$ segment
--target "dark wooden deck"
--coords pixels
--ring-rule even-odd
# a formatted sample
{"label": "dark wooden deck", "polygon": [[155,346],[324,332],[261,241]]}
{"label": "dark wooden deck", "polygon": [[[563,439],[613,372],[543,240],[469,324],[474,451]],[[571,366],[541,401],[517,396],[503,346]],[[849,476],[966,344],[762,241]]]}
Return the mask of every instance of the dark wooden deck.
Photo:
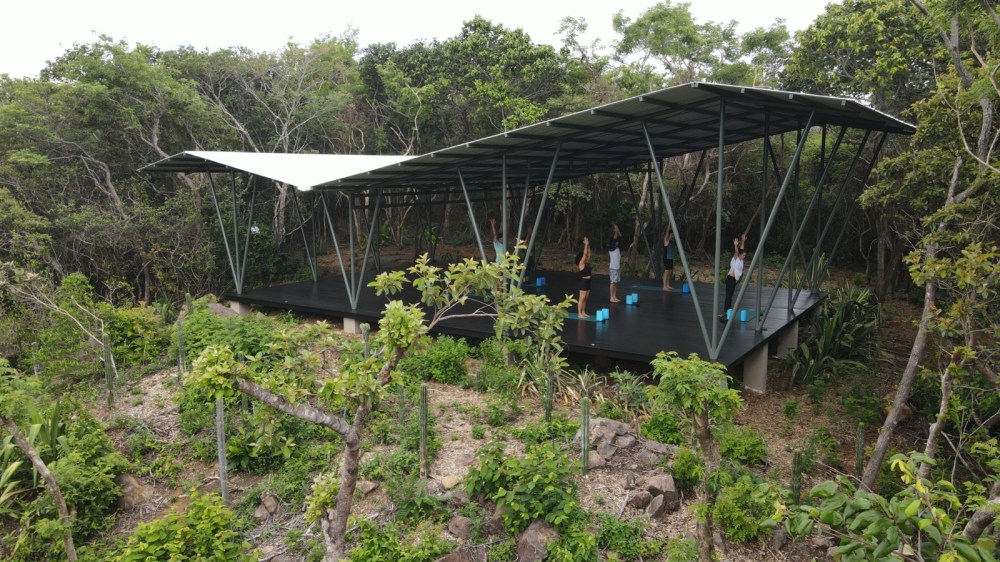
{"label": "dark wooden deck", "polygon": [[[691,294],[675,289],[669,293],[663,292],[658,280],[624,279],[619,285],[619,296],[624,302],[626,294],[638,293],[638,306],[608,303],[609,284],[607,275],[595,274],[588,306],[589,319],[577,320],[573,314],[565,320],[563,334],[568,351],[585,356],[633,361],[647,363],[660,351],[676,351],[682,356],[697,352],[703,359],[709,357],[698,322]],[[317,282],[301,282],[245,291],[241,296],[227,295],[227,299],[257,306],[338,318],[349,317],[376,324],[387,300],[365,287],[356,310],[351,310],[342,277],[330,277]],[[785,327],[820,304],[823,296],[803,291],[792,307],[788,308],[788,290],[778,289],[778,294],[761,333],[755,333],[751,310],[747,313],[748,321],[733,325],[718,361],[730,368],[740,365],[749,353],[767,344]],[[526,289],[546,294],[554,301],[561,300],[564,294],[577,294],[577,276],[568,272],[539,272],[547,281],[544,287],[526,286]],[[439,332],[464,337],[480,339],[493,336],[492,323],[487,319],[463,319],[439,325]],[[699,283],[696,288],[703,309],[706,313],[706,325],[710,333],[715,323],[721,336],[724,325],[712,316],[712,285]],[[756,309],[756,286],[747,288],[742,308]],[[610,309],[610,320],[600,323],[594,321],[598,307]],[[415,292],[395,296],[409,302],[416,302]],[[764,287],[761,308],[766,304],[772,289]],[[720,286],[720,308],[724,295],[724,287]]]}

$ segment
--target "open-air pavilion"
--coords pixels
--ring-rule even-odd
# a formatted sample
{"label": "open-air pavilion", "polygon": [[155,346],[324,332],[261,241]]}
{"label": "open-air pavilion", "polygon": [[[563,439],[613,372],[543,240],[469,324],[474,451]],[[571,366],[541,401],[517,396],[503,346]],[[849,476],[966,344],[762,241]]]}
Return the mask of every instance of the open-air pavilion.
{"label": "open-air pavilion", "polygon": [[[286,309],[344,318],[346,328],[378,319],[385,301],[365,285],[381,266],[375,240],[383,209],[397,204],[458,204],[466,206],[473,229],[483,221],[475,212],[486,202],[496,202],[504,247],[510,248],[515,240],[527,240],[526,262],[534,255],[552,191],[564,182],[593,174],[649,173],[660,195],[689,292],[665,292],[647,279],[623,279],[620,292],[639,294],[639,306],[614,305],[608,322],[573,319],[565,321],[564,336],[568,350],[585,355],[647,361],[662,349],[694,354],[742,369],[744,385],[760,392],[766,388],[766,358],[795,344],[799,319],[823,301],[818,287],[849,223],[832,220],[857,199],[852,195],[867,181],[888,134],[914,134],[913,126],[849,99],[729,85],[693,83],[638,96],[419,156],[365,156],[212,152],[188,151],[144,167],[145,172],[207,173],[233,278],[234,292],[227,296],[236,303]],[[251,223],[248,218],[228,232],[223,222],[216,178],[228,176],[232,187],[232,215],[239,218],[235,178],[242,173],[254,178],[248,206],[252,209],[261,178],[292,185],[309,198],[328,227],[341,268],[340,279],[320,279],[310,241],[303,239],[312,272],[312,281],[248,290],[243,285]],[[728,268],[730,245],[723,235],[723,191],[726,181],[725,147],[746,142],[762,142],[760,222],[756,246],[726,323],[716,322],[723,301],[720,279]],[[675,211],[679,201],[670,199],[661,165],[665,158],[689,153],[699,154],[698,175],[711,165],[716,173],[714,283],[695,283]],[[557,298],[577,291],[574,275],[538,272],[549,281],[536,289]],[[806,180],[799,172],[807,138],[819,136],[819,174]],[[481,338],[493,335],[492,326],[482,320],[445,324],[441,331]],[[762,264],[765,248],[786,253],[775,283],[765,287]],[[791,221],[793,236],[787,249],[766,246],[777,221]],[[796,147],[779,156],[771,140],[792,132]],[[647,255],[658,270],[660,240],[643,239]],[[335,218],[330,194],[346,198],[346,211]],[[809,198],[802,213],[788,199],[801,192]],[[481,232],[474,230],[479,255],[489,260]],[[303,219],[298,195],[291,197],[296,217]],[[808,275],[792,276],[797,262]],[[353,234],[361,227],[369,233],[361,240]],[[595,295],[602,283],[595,274]],[[802,243],[808,231],[811,248]]]}

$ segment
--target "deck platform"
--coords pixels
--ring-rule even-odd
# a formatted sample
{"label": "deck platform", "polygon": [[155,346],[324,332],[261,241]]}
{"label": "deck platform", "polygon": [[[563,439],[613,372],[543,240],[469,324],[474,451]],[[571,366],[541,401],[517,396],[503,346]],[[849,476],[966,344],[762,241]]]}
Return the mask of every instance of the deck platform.
{"label": "deck platform", "polygon": [[[588,308],[591,318],[579,320],[571,313],[564,322],[563,337],[568,352],[586,357],[615,359],[647,363],[660,351],[675,351],[683,357],[696,352],[703,358],[709,357],[699,326],[691,293],[683,293],[677,281],[673,291],[665,293],[657,280],[623,279],[619,286],[619,296],[624,302],[626,294],[638,294],[638,305],[609,304],[609,277],[595,273]],[[241,296],[227,295],[227,299],[238,303],[377,324],[388,298],[376,296],[371,288],[363,290],[356,310],[351,310],[342,278],[330,277],[316,282],[299,282],[246,291]],[[732,370],[752,356],[760,357],[767,351],[763,348],[789,329],[797,329],[798,319],[822,303],[823,295],[802,291],[792,308],[788,307],[788,289],[780,289],[761,333],[755,332],[753,318],[756,301],[756,286],[747,289],[741,308],[748,310],[747,321],[735,323],[717,360]],[[572,272],[539,271],[538,275],[546,278],[545,286],[525,285],[526,290],[546,294],[554,301],[562,300],[564,294],[577,294],[577,276]],[[437,332],[482,340],[493,335],[492,321],[480,318],[449,321],[438,326]],[[703,283],[695,286],[703,310],[707,312],[706,325],[711,334],[714,322],[720,335],[725,325],[712,316],[712,284]],[[609,321],[599,323],[595,321],[597,307],[610,309]],[[417,302],[416,293],[409,289],[394,297],[409,302]],[[761,308],[767,303],[772,289],[764,287]],[[720,308],[724,295],[724,287],[720,285]]]}

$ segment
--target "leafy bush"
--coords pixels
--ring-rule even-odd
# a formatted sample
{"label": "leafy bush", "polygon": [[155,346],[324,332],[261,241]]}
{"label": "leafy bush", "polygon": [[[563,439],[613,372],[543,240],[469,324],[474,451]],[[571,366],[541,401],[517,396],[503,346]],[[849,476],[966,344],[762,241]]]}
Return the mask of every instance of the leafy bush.
{"label": "leafy bush", "polygon": [[[279,330],[290,327],[290,323],[280,318],[268,317],[258,313],[228,317],[222,317],[214,314],[208,306],[207,299],[197,299],[195,303],[194,310],[186,313],[182,323],[185,357],[190,365],[205,348],[211,345],[228,346],[235,354],[247,356],[265,352]],[[176,350],[176,329],[173,333],[175,350]]]}
{"label": "leafy bush", "polygon": [[645,531],[649,524],[639,520],[622,520],[612,514],[600,513],[597,516],[599,527],[597,533],[597,545],[614,553],[622,560],[636,560],[649,555],[649,546],[645,540]]}
{"label": "leafy bush", "polygon": [[563,453],[548,446],[532,447],[523,458],[507,457],[501,443],[487,445],[480,453],[478,464],[471,469],[466,478],[466,487],[469,494],[485,496],[502,508],[505,527],[511,535],[521,531],[537,519],[543,519],[562,532],[569,529],[585,515],[579,505],[576,486],[572,478],[576,472],[578,465]]}
{"label": "leafy bush", "polygon": [[162,360],[166,353],[171,334],[154,308],[146,306],[123,308],[115,308],[105,304],[101,315],[105,321],[105,328],[109,335],[115,359],[119,367],[125,366],[146,365]]}
{"label": "leafy bush", "polygon": [[705,472],[704,461],[697,453],[686,447],[680,447],[675,451],[671,469],[672,474],[678,486],[683,490],[688,490],[692,489],[704,478]]}
{"label": "leafy bush", "polygon": [[250,545],[239,540],[239,535],[232,529],[233,513],[223,505],[219,497],[211,495],[203,495],[193,492],[185,510],[179,514],[176,510],[155,521],[140,524],[115,562],[137,562],[151,560],[190,561],[203,560],[254,561]]}
{"label": "leafy bush", "polygon": [[[121,490],[116,482],[116,477],[127,465],[125,458],[115,450],[102,425],[76,402],[67,399],[64,413],[73,416],[74,423],[65,425],[65,432],[58,437],[60,444],[54,447],[43,442],[47,439],[41,431],[34,437],[40,449],[45,451],[47,465],[56,478],[68,509],[77,514],[71,526],[75,539],[83,540],[104,534],[114,522],[110,514],[116,509]],[[50,493],[42,488],[40,479],[29,477],[21,481],[29,487],[37,483],[39,493],[21,509],[21,537],[10,536],[20,542],[12,561],[58,559],[63,556],[62,531],[54,501]]]}
{"label": "leafy bush", "polygon": [[472,355],[476,358],[480,360],[483,366],[498,368],[507,368],[506,346],[503,340],[493,337],[482,341],[472,350]]}
{"label": "leafy bush", "polygon": [[410,354],[400,362],[398,369],[410,377],[420,380],[454,384],[459,384],[463,382],[467,375],[466,361],[470,354],[470,348],[464,339],[457,339],[447,336],[440,336],[433,341],[424,353]]}
{"label": "leafy bush", "polygon": [[749,476],[743,476],[730,485],[723,487],[712,507],[712,516],[726,537],[732,541],[742,543],[759,539],[768,533],[768,528],[761,525],[774,513],[774,503],[777,498],[777,492],[769,484],[757,484]]}
{"label": "leafy bush", "polygon": [[858,359],[867,359],[871,354],[873,338],[879,326],[880,306],[874,294],[866,289],[849,288],[838,291],[825,301],[819,317],[812,327],[813,333],[788,354],[787,361],[792,373],[792,381],[798,384],[809,384],[820,375],[830,371],[838,373],[847,368],[860,366]]}
{"label": "leafy bush", "polygon": [[518,385],[519,378],[519,374],[517,370],[501,366],[492,365],[483,363],[478,369],[475,377],[470,378],[471,386],[478,391],[483,392],[495,392],[508,393],[515,392]]}
{"label": "leafy bush", "polygon": [[640,433],[647,438],[663,443],[678,445],[687,441],[686,437],[688,425],[685,419],[677,415],[673,411],[666,409],[657,409],[640,425]]}
{"label": "leafy bush", "polygon": [[395,526],[390,525],[380,529],[373,521],[361,521],[358,525],[358,537],[356,546],[348,553],[348,560],[352,562],[431,562],[440,558],[454,549],[454,544],[442,540],[436,532],[427,529],[422,535],[419,529],[405,535]]}
{"label": "leafy bush", "polygon": [[674,562],[696,562],[698,558],[697,542],[692,538],[679,537],[668,539],[664,542],[660,551],[663,560]]}
{"label": "leafy bush", "polygon": [[507,424],[515,420],[522,412],[516,395],[507,394],[503,394],[498,396],[490,396],[486,398],[486,417],[485,421],[492,427],[499,427]]}
{"label": "leafy bush", "polygon": [[760,466],[765,464],[767,459],[767,448],[761,433],[748,426],[731,426],[718,434],[721,457],[750,466]]}
{"label": "leafy bush", "polygon": [[548,441],[550,438],[561,441],[569,441],[579,429],[580,425],[578,421],[570,419],[563,414],[556,413],[552,415],[550,424],[546,424],[544,420],[533,423],[529,423],[520,428],[514,428],[511,432],[516,438],[527,444],[536,444]]}

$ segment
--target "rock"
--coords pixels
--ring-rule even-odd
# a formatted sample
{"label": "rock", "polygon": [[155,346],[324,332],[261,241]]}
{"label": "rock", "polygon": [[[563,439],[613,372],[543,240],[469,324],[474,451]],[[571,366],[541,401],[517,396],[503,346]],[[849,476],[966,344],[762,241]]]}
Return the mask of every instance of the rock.
{"label": "rock", "polygon": [[790,538],[788,533],[783,526],[779,525],[774,528],[770,541],[771,548],[775,550],[779,550],[783,548]]}
{"label": "rock", "polygon": [[378,484],[374,482],[370,481],[359,481],[356,486],[356,489],[361,492],[363,496],[367,496],[378,488]]}
{"label": "rock", "polygon": [[628,472],[625,477],[625,481],[623,486],[625,490],[630,490],[634,489],[636,484],[635,475],[633,472]]}
{"label": "rock", "polygon": [[456,475],[446,475],[438,479],[445,490],[450,490],[456,487],[462,480],[462,478]]}
{"label": "rock", "polygon": [[652,452],[644,448],[637,453],[636,458],[643,463],[646,467],[656,466],[663,456]]}
{"label": "rock", "polygon": [[467,467],[473,465],[476,461],[476,456],[471,453],[462,453],[456,457],[455,462],[456,466]]}
{"label": "rock", "polygon": [[618,435],[614,440],[613,444],[617,447],[622,449],[632,447],[637,441],[635,437],[631,435]]}
{"label": "rock", "polygon": [[277,499],[273,496],[269,494],[264,494],[261,499],[261,505],[266,509],[269,514],[273,514],[277,512],[279,505]]}
{"label": "rock", "polygon": [[239,316],[239,313],[232,309],[219,303],[209,303],[208,308],[213,314],[222,317],[230,317]]}
{"label": "rock", "polygon": [[[432,479],[426,481],[426,483],[423,487],[423,494],[430,496],[438,496],[443,494],[446,491],[440,481]],[[421,481],[417,481],[415,484],[415,490],[419,495],[420,491]]]}
{"label": "rock", "polygon": [[671,475],[659,475],[650,477],[647,481],[646,488],[652,495],[676,494],[677,492],[674,481]]}
{"label": "rock", "polygon": [[633,433],[632,427],[626,423],[604,418],[592,418],[590,424],[592,428],[606,428],[611,430],[617,435],[625,435]]}
{"label": "rock", "polygon": [[653,496],[648,504],[646,508],[646,513],[650,519],[657,519],[661,517],[666,513],[665,504],[663,496]]}
{"label": "rock", "polygon": [[477,562],[478,559],[470,552],[463,549],[458,549],[437,560],[436,562]]}
{"label": "rock", "polygon": [[131,508],[139,506],[145,503],[151,499],[153,495],[153,488],[142,484],[133,476],[126,474],[121,474],[116,478],[116,482],[121,489],[122,493],[118,501],[119,506],[123,508]]}
{"label": "rock", "polygon": [[444,499],[453,507],[460,508],[468,504],[470,500],[466,490],[459,488],[448,492],[444,495]]}
{"label": "rock", "polygon": [[591,431],[590,438],[590,444],[591,448],[596,449],[605,446],[610,446],[616,437],[616,433],[612,430],[607,428],[595,428]]}
{"label": "rock", "polygon": [[605,467],[607,463],[605,459],[596,451],[588,451],[588,468],[592,469],[596,468],[600,468]]}
{"label": "rock", "polygon": [[532,523],[519,539],[517,549],[517,560],[520,562],[540,562],[544,559],[549,544],[558,540],[559,534],[553,527],[543,520],[537,520]]}
{"label": "rock", "polygon": [[597,452],[605,459],[609,459],[614,456],[618,449],[613,445],[609,443],[604,443],[597,448]]}
{"label": "rock", "polygon": [[652,499],[652,495],[646,491],[638,491],[627,500],[627,505],[637,509],[645,509],[650,503]]}
{"label": "rock", "polygon": [[813,548],[822,550],[823,549],[827,549],[833,546],[833,541],[832,537],[821,535],[812,537],[811,542]]}
{"label": "rock", "polygon": [[649,451],[656,454],[661,455],[671,454],[675,448],[673,446],[655,441],[648,440],[644,442],[644,448]]}
{"label": "rock", "polygon": [[471,521],[469,518],[458,515],[449,520],[447,527],[449,532],[456,537],[463,540],[468,540],[471,536]]}
{"label": "rock", "polygon": [[501,536],[504,532],[504,523],[502,517],[498,515],[492,515],[485,520],[484,531],[487,536]]}
{"label": "rock", "polygon": [[270,516],[267,510],[263,504],[256,506],[253,515],[254,519],[260,522],[266,521]]}

